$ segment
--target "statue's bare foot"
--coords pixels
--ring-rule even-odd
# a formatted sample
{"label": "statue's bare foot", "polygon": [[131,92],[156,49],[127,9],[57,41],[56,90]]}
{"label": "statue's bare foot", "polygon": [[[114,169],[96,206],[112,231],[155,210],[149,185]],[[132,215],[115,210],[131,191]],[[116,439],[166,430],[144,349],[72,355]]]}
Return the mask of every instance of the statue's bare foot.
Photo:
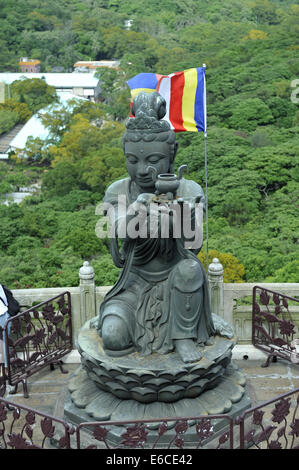
{"label": "statue's bare foot", "polygon": [[175,348],[177,352],[183,361],[183,362],[187,363],[199,361],[202,357],[202,355],[198,348],[196,343],[191,339],[181,339],[179,340],[175,340]]}

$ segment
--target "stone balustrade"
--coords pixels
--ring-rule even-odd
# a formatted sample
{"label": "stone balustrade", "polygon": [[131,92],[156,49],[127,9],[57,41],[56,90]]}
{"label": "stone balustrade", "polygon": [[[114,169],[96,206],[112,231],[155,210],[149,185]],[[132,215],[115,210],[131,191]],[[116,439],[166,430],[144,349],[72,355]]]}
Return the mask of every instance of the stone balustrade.
{"label": "stone balustrade", "polygon": [[[274,291],[294,297],[299,298],[299,283],[223,283],[223,267],[217,258],[214,258],[210,265],[208,274],[212,311],[222,317],[228,322],[233,325],[238,339],[238,344],[251,344],[251,299],[253,287],[259,285]],[[31,306],[49,299],[67,290],[71,293],[73,339],[75,345],[79,329],[83,326],[86,321],[94,317],[99,311],[99,307],[106,293],[110,290],[112,286],[96,286],[95,281],[94,270],[87,260],[79,270],[79,286],[75,287],[44,288],[32,289],[23,289],[13,290],[14,295],[21,305]],[[299,326],[299,311],[294,308],[292,313],[295,323]]]}

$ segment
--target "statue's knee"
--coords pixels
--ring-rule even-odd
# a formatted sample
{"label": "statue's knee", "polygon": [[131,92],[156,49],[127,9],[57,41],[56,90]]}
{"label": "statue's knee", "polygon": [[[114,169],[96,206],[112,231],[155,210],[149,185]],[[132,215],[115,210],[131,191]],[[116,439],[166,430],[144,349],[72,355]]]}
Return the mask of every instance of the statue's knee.
{"label": "statue's knee", "polygon": [[126,349],[130,344],[130,337],[127,326],[124,321],[120,318],[116,316],[109,315],[104,318],[101,330],[101,333],[103,345],[104,348],[114,350],[119,350]]}
{"label": "statue's knee", "polygon": [[203,284],[204,280],[204,275],[202,269],[200,265],[196,260],[190,259],[185,259],[178,264],[175,269],[173,279],[173,285],[181,291],[194,292],[201,288]]}

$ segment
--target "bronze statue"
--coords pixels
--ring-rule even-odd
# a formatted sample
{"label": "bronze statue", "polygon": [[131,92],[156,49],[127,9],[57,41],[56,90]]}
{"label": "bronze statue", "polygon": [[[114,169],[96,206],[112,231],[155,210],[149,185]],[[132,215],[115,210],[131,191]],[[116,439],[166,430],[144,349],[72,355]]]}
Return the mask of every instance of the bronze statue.
{"label": "bronze statue", "polygon": [[[170,235],[176,227],[173,221],[169,237],[161,238],[161,225],[155,235],[150,234],[151,209],[152,205],[161,203],[172,221],[170,204],[177,201],[181,207],[186,202],[189,206],[193,226],[195,231],[201,227],[196,227],[195,206],[199,203],[204,204],[204,196],[202,188],[193,181],[182,178],[182,171],[186,168],[182,167],[178,178],[174,174],[174,161],[178,145],[168,122],[163,120],[165,113],[165,100],[157,92],[149,93],[140,93],[134,100],[132,110],[133,117],[129,119],[123,139],[123,145],[129,177],[112,183],[107,190],[104,201],[114,207],[112,222],[116,230],[116,238],[112,238],[112,254],[115,265],[122,268],[118,281],[104,299],[100,309],[98,328],[106,354],[113,356],[123,356],[137,350],[141,355],[149,355],[155,352],[164,354],[175,350],[184,362],[192,362],[200,360],[202,356],[200,346],[212,344],[215,332],[210,306],[206,275],[204,269],[197,256],[201,246],[187,250],[184,234],[175,238]],[[148,223],[145,237],[131,237],[127,235],[122,240],[122,250],[119,251],[118,238],[123,229],[127,228],[132,218],[132,212],[120,215],[118,204],[120,194],[124,197],[127,205],[137,209],[141,202],[145,207],[147,212],[144,220]]]}
{"label": "bronze statue", "polygon": [[[236,413],[247,408],[250,402],[245,390],[245,377],[231,362],[232,352],[235,342],[233,329],[223,318],[211,312],[206,273],[197,256],[203,242],[196,234],[201,231],[202,221],[199,210],[204,204],[204,195],[201,187],[193,181],[183,178],[184,165],[179,168],[178,175],[174,175],[174,161],[177,150],[175,134],[163,118],[165,114],[165,101],[157,92],[148,94],[142,93],[134,99],[132,110],[134,117],[129,119],[123,143],[129,177],[115,182],[108,187],[104,200],[111,223],[111,252],[115,265],[122,268],[118,280],[101,303],[99,316],[89,320],[83,325],[78,335],[77,345],[81,358],[81,367],[69,384],[69,400],[65,407],[65,416],[68,421],[80,422],[94,420],[117,421],[170,417],[219,414],[229,412]],[[112,441],[118,442],[118,428],[108,433]],[[191,433],[192,439],[197,437],[195,428]],[[188,221],[192,230],[184,231]],[[181,216],[186,208],[187,220]],[[220,427],[227,426],[225,419]],[[149,440],[155,438],[149,433]]]}

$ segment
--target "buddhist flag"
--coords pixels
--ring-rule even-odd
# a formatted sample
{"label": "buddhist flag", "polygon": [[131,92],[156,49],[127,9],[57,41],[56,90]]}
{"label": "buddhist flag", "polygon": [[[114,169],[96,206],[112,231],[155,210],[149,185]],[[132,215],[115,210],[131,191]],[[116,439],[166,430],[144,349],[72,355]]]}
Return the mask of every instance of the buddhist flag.
{"label": "buddhist flag", "polygon": [[173,73],[167,76],[153,73],[140,73],[127,82],[131,90],[132,99],[142,91],[149,93],[155,91],[159,92],[166,99],[166,116],[163,118],[168,121],[172,129],[176,132],[190,131],[193,132],[206,132],[206,97],[205,74],[205,67],[188,69],[184,71]]}

